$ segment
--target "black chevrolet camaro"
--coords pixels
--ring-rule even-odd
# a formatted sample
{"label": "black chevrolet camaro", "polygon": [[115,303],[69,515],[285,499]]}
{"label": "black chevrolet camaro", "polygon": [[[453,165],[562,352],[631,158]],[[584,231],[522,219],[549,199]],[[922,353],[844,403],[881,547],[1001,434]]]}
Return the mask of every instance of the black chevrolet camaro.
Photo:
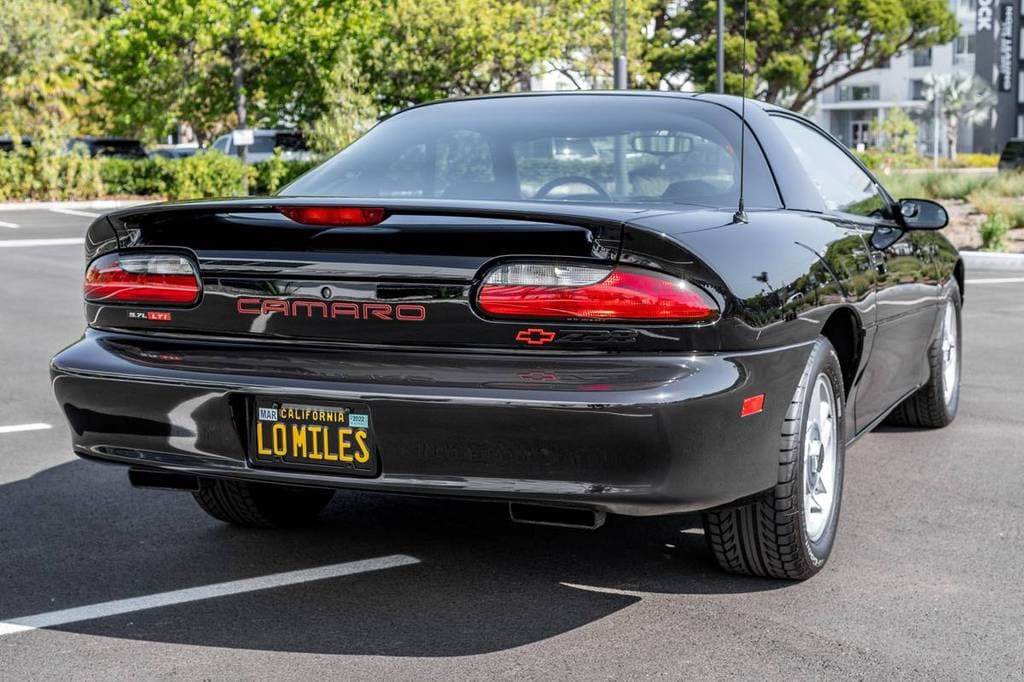
{"label": "black chevrolet camaro", "polygon": [[53,389],[72,429],[74,451],[83,458],[125,465],[134,485],[190,490],[201,507],[219,520],[247,526],[280,526],[312,520],[339,489],[482,498],[506,502],[518,521],[596,528],[608,514],[649,515],[702,511],[708,546],[723,569],[800,580],[822,568],[835,541],[843,485],[845,448],[881,422],[936,428],[952,422],[958,403],[963,263],[939,229],[947,213],[931,201],[893,198],[845,148],[810,122],[785,110],[751,101],[721,96],[612,92],[500,96],[448,101],[416,107],[386,119],[353,144],[272,197],[159,204],[120,210],[94,221],[86,236],[85,335],[52,360]]}

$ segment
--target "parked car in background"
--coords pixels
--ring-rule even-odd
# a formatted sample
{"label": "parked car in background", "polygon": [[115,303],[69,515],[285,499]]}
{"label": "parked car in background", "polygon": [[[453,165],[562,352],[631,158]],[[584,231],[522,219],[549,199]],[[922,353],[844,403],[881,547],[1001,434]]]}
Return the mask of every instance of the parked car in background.
{"label": "parked car in background", "polygon": [[[2,135],[0,138],[0,152],[10,152],[14,150],[15,146],[15,139],[9,135]],[[32,141],[30,137],[26,136],[22,136],[20,139],[21,146],[28,148],[32,147]]]}
{"label": "parked car in background", "polygon": [[192,144],[190,145],[171,145],[163,146],[151,149],[147,155],[151,158],[160,157],[170,159],[177,159],[189,157],[195,155],[199,150],[198,145]]}
{"label": "parked car in background", "polygon": [[[296,130],[280,129],[255,129],[254,134],[254,143],[248,147],[247,163],[252,164],[265,160],[273,155],[275,149],[280,149],[282,157],[286,160],[306,161],[312,159],[312,154],[303,135]],[[225,154],[241,157],[241,148],[234,145],[231,133],[220,136],[210,147]]]}
{"label": "parked car in background", "polygon": [[89,136],[72,138],[65,146],[67,151],[84,150],[92,157],[107,157],[131,159],[142,159],[147,157],[147,152],[139,140],[119,137],[96,137]]}
{"label": "parked car in background", "polygon": [[1024,166],[1024,138],[1015,138],[1008,141],[1001,154],[998,163],[998,170],[1014,170]]}

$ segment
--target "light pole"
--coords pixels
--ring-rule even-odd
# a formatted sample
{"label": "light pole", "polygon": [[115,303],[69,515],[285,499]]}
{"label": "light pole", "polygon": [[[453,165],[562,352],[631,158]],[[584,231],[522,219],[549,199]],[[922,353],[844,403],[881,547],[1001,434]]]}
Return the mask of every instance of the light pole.
{"label": "light pole", "polygon": [[716,43],[716,92],[724,95],[724,0],[717,0],[717,20]]}
{"label": "light pole", "polygon": [[[626,0],[612,0],[612,34],[614,90],[624,90],[628,88],[627,65],[627,23]],[[628,186],[629,181],[626,160],[626,135],[615,135],[614,147],[615,195],[619,199],[627,196],[629,191]]]}
{"label": "light pole", "polygon": [[626,0],[613,0],[612,5],[613,88],[621,91],[628,88],[627,67],[627,23]]}

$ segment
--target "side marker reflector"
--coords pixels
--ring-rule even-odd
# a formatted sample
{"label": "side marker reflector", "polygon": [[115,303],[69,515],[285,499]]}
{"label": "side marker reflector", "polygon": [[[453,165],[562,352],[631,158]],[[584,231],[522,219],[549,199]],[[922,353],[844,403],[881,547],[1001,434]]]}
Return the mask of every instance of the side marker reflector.
{"label": "side marker reflector", "polygon": [[741,417],[747,417],[762,412],[763,410],[765,399],[765,394],[761,394],[751,396],[744,399],[741,408]]}

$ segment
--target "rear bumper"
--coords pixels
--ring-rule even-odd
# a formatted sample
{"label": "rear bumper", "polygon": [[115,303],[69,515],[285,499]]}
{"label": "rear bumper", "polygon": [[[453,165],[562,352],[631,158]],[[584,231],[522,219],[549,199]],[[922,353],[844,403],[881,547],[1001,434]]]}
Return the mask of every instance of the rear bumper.
{"label": "rear bumper", "polygon": [[[644,515],[690,511],[717,506],[771,487],[776,482],[779,428],[811,346],[801,345],[748,354],[665,356],[429,353],[301,348],[220,342],[165,340],[91,330],[52,360],[51,373],[55,395],[71,426],[74,451],[80,456],[128,465],[221,477],[343,488],[582,505],[614,513]],[[345,477],[329,473],[255,468],[246,460],[246,407],[254,396],[360,402],[370,407],[382,465],[381,475],[371,479]],[[758,392],[768,395],[763,413],[740,419],[741,400]]]}

